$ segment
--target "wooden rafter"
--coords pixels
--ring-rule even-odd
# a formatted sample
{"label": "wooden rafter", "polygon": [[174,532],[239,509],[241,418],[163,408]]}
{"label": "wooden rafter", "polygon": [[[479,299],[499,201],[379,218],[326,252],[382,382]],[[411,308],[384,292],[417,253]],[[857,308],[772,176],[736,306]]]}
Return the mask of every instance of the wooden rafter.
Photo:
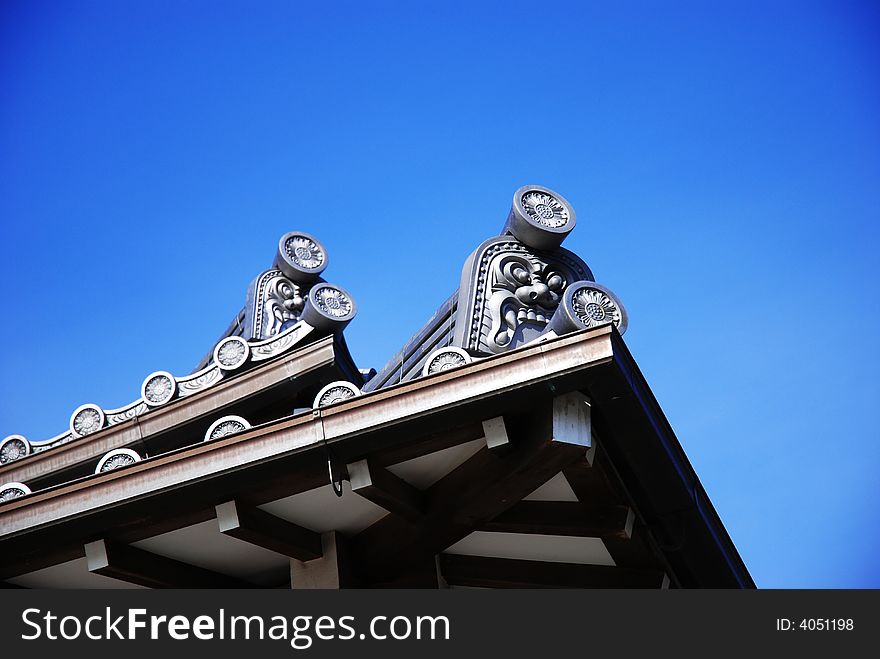
{"label": "wooden rafter", "polygon": [[85,544],[85,552],[90,572],[113,578],[130,583],[151,588],[238,588],[252,586],[235,578],[146,551],[129,545],[114,543],[101,539]]}
{"label": "wooden rafter", "polygon": [[[606,450],[600,442],[594,441],[591,464],[586,461],[574,463],[562,472],[580,502],[585,504],[606,505],[613,505],[628,501],[629,497],[625,494],[623,486]],[[637,516],[632,516],[629,537],[607,536],[603,537],[606,548],[618,566],[637,568],[669,568],[661,564],[660,558],[661,554],[656,548],[648,530],[639,521]]]}
{"label": "wooden rafter", "polygon": [[442,554],[439,561],[442,575],[449,585],[502,588],[663,588],[667,582],[664,574],[657,570],[581,564],[497,558],[491,557]]}
{"label": "wooden rafter", "polygon": [[370,460],[365,459],[347,465],[347,469],[351,486],[354,492],[388,511],[409,520],[416,521],[423,517],[425,505],[423,493],[384,467],[378,466]]}
{"label": "wooden rafter", "polygon": [[290,563],[291,583],[291,589],[338,589],[355,587],[359,584],[352,568],[351,552],[346,538],[336,531],[321,534],[322,552],[322,557],[307,561],[292,559]]}
{"label": "wooden rafter", "polygon": [[591,505],[578,502],[548,501],[522,501],[481,526],[479,530],[499,532],[589,537],[628,539],[631,535],[634,517],[632,510],[626,505]]}
{"label": "wooden rafter", "polygon": [[560,404],[558,400],[547,400],[536,409],[505,425],[512,434],[510,447],[502,456],[483,448],[428,489],[425,494],[427,504],[425,514],[419,521],[402,520],[395,516],[386,516],[359,534],[353,541],[360,572],[369,582],[388,581],[415,562],[424,560],[456,542],[511,507],[567,466],[583,458],[590,444],[589,435],[577,421],[584,418],[577,406],[577,398]]}
{"label": "wooden rafter", "polygon": [[261,510],[234,500],[216,506],[216,511],[219,529],[224,534],[290,557],[305,561],[321,558],[322,553],[321,538],[320,534]]}

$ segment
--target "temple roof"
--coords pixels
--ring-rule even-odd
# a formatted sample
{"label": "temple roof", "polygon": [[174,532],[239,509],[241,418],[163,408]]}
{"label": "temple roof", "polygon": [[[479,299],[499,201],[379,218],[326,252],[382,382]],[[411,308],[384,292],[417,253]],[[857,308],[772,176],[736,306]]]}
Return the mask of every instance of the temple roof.
{"label": "temple roof", "polygon": [[[192,425],[205,426],[207,414],[247,411],[251,419],[225,420],[210,428],[205,437],[231,432],[292,412],[295,407],[275,401],[282,394],[289,396],[306,388],[312,393],[329,380],[340,379],[363,385],[363,379],[346,346],[341,332],[356,315],[356,303],[346,290],[321,278],[328,261],[326,250],[312,235],[293,231],[281,237],[273,265],[250,282],[245,306],[192,373],[179,375],[159,370],[147,376],[141,384],[139,398],[120,408],[106,410],[94,403],[81,404],[71,415],[68,429],[51,438],[34,440],[19,434],[7,436],[0,444],[0,484],[0,498],[16,496],[40,486],[58,481],[62,471],[65,477],[87,474],[92,469],[107,470],[124,466],[151,454],[192,441]],[[292,384],[289,373],[278,373],[278,368],[297,347],[331,344],[333,355],[319,380],[306,372]],[[86,446],[112,450],[115,455],[96,454]],[[67,458],[49,459],[43,453],[63,453]],[[221,396],[220,392],[241,390],[240,394]],[[241,381],[252,384],[242,390]]]}
{"label": "temple roof", "polygon": [[[179,375],[157,370],[143,380],[140,397],[122,408],[106,410],[91,402],[73,410],[68,430],[42,441],[10,434],[0,447],[0,543],[20,554],[20,560],[1,569],[9,577],[83,555],[77,542],[50,559],[41,553],[45,526],[83,538],[111,521],[121,529],[113,541],[142,542],[141,552],[160,529],[187,527],[189,517],[130,529],[130,514],[161,518],[170,491],[187,491],[195,518],[225,517],[209,500],[240,497],[271,512],[278,498],[320,487],[321,476],[339,496],[347,487],[390,513],[377,521],[369,515],[347,531],[357,533],[364,562],[360,578],[371,583],[393,580],[395,567],[375,552],[387,536],[412,545],[412,556],[435,553],[484,532],[447,520],[437,494],[457,501],[457,488],[469,487],[444,458],[428,469],[427,456],[475,443],[500,456],[530,451],[530,444],[544,446],[550,428],[551,462],[537,461],[523,473],[505,457],[518,476],[497,472],[501,481],[514,483],[493,508],[476,500],[459,502],[489,529],[532,529],[536,506],[524,502],[533,489],[552,486],[583,504],[596,495],[613,506],[620,525],[603,540],[608,548],[632,537],[634,518],[642,540],[622,545],[603,561],[633,563],[635,584],[660,585],[659,575],[677,585],[752,585],[747,573],[621,337],[629,322],[623,305],[609,288],[596,282],[587,263],[561,245],[576,223],[575,211],[560,194],[538,185],[518,188],[500,234],[486,239],[465,260],[459,285],[418,332],[378,371],[357,368],[342,333],[358,312],[350,292],[324,279],[329,254],[316,237],[296,231],[280,237],[273,263],[250,282],[244,305],[192,373]],[[667,552],[657,541],[676,533],[675,524],[691,534],[690,554]],[[467,584],[471,562],[446,556],[446,570]],[[479,457],[466,473],[476,480],[502,468]],[[275,486],[282,464],[302,474],[302,484]],[[551,515],[586,514],[584,507],[555,507]],[[413,461],[420,466],[401,467],[391,476],[375,465],[403,465]],[[119,509],[104,520],[102,496]],[[418,533],[439,534],[436,543],[425,547]],[[560,443],[556,425],[575,435]],[[603,467],[591,470],[600,445]],[[518,513],[504,511],[522,498]],[[316,455],[327,462],[316,468]]]}
{"label": "temple roof", "polygon": [[[91,402],[74,409],[67,429],[48,439],[31,439],[19,434],[7,436],[0,444],[0,481],[11,484],[0,489],[0,497],[25,493],[40,483],[57,481],[39,468],[15,469],[11,463],[76,442],[85,447],[84,438],[100,433],[104,436],[120,436],[112,428],[149,425],[160,408],[190,409],[182,401],[277,359],[322,337],[334,336],[337,369],[322,386],[340,379],[350,386],[329,388],[336,396],[371,391],[583,328],[610,322],[625,332],[627,315],[612,291],[594,282],[592,272],[580,258],[560,246],[576,224],[575,211],[560,194],[535,184],[517,190],[500,235],[486,240],[466,259],[459,287],[416,334],[375,374],[369,369],[358,370],[346,346],[342,331],[356,315],[356,304],[350,293],[322,278],[329,261],[328,252],[315,236],[293,231],[281,237],[271,267],[257,275],[248,286],[245,304],[191,374],[177,375],[158,370],[144,378],[139,398],[120,408],[106,410]],[[107,469],[125,465],[142,457],[130,437],[100,445],[129,451],[112,460],[82,451],[66,451]],[[248,424],[269,420],[268,414],[289,413],[312,402],[303,397],[285,409],[259,405],[249,421],[225,421],[209,433],[241,431]],[[174,426],[160,432],[173,435],[196,422],[205,422],[200,414],[188,413]],[[54,461],[34,458],[26,464],[54,465]],[[334,398],[323,391],[323,405]],[[89,470],[81,466],[70,473],[85,473]],[[177,445],[172,440],[163,440],[162,446]],[[223,412],[223,403],[209,409]],[[147,441],[139,429],[138,441]]]}

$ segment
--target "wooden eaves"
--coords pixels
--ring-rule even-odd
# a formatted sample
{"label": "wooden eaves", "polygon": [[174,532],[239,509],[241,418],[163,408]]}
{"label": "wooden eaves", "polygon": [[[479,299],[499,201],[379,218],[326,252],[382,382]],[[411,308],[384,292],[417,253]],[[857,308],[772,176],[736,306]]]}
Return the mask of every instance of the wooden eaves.
{"label": "wooden eaves", "polygon": [[322,382],[350,378],[356,370],[345,347],[338,344],[339,338],[328,336],[246,371],[205,390],[122,423],[51,449],[31,454],[25,458],[0,465],[0,482],[22,482],[37,490],[92,474],[99,459],[110,450],[129,447],[145,457],[156,455],[199,441],[210,423],[218,417],[228,414],[242,415],[254,424],[263,420],[287,415],[298,400],[307,406]]}
{"label": "wooden eaves", "polygon": [[[456,369],[384,389],[331,406],[260,425],[242,433],[173,450],[127,467],[44,489],[0,506],[0,578],[5,579],[84,556],[98,569],[141,585],[162,585],[156,574],[176,572],[160,560],[151,566],[149,552],[127,550],[126,545],[158,534],[216,518],[222,532],[262,546],[272,545],[290,558],[295,587],[314,578],[319,585],[329,567],[337,586],[422,585],[554,586],[719,587],[754,587],[751,578],[651,392],[615,328],[606,326],[523,348]],[[328,484],[328,456],[337,474],[347,473],[355,493],[379,504],[389,513],[354,536],[318,534],[264,514],[256,506]],[[601,537],[615,561],[614,567],[552,564],[492,557],[466,557],[444,554],[444,549],[480,528],[529,533],[582,534]],[[421,491],[389,472],[387,466],[486,436],[487,445],[432,486]],[[573,395],[589,400],[594,439],[590,446],[554,437],[559,402]],[[525,495],[561,471],[580,500],[571,507],[523,501]],[[485,422],[499,418],[509,438],[490,443]],[[228,577],[218,573],[216,585],[229,585]],[[113,569],[113,552],[124,565]]]}

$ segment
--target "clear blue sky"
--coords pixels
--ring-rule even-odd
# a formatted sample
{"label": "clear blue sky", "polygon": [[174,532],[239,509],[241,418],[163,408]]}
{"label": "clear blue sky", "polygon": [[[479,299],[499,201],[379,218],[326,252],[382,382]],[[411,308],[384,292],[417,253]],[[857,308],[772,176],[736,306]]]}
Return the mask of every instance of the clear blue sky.
{"label": "clear blue sky", "polygon": [[313,232],[331,253],[326,277],[352,291],[361,311],[345,333],[358,365],[380,367],[456,287],[464,259],[481,240],[500,231],[515,188],[528,182],[550,186],[566,196],[578,212],[578,227],[567,242],[623,300],[631,315],[626,339],[757,583],[764,587],[880,587],[880,492],[878,242],[880,211],[880,13],[876,2],[400,3],[384,2],[5,2],[0,5],[0,215],[3,231],[0,283],[7,318],[0,329],[0,437],[16,432],[40,440],[66,429],[71,410],[85,401],[113,408],[137,397],[143,377],[157,369],[187,374],[241,307],[249,280],[270,264],[278,237],[289,229]]}

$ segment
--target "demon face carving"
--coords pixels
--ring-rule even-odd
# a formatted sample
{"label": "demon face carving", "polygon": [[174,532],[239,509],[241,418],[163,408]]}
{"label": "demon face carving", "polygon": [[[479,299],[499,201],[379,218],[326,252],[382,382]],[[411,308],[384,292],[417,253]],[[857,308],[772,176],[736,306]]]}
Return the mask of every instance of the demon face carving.
{"label": "demon face carving", "polygon": [[299,320],[302,314],[307,287],[294,282],[277,269],[271,269],[264,272],[251,283],[248,292],[248,300],[245,307],[244,338],[250,338],[259,340],[275,337]]}
{"label": "demon face carving", "polygon": [[570,276],[568,269],[559,264],[545,262],[529,255],[515,255],[509,254],[495,260],[491,265],[492,292],[488,300],[487,307],[491,321],[488,337],[488,348],[494,352],[526,342],[536,337],[543,331],[559,304],[561,295],[567,284]]}
{"label": "demon face carving", "polygon": [[304,301],[299,286],[283,276],[278,276],[270,281],[266,287],[264,299],[264,320],[262,336],[267,338],[278,335],[285,327],[299,319],[304,306]]}
{"label": "demon face carving", "polygon": [[560,247],[549,250],[538,250],[524,244],[512,236],[505,235],[486,240],[470,255],[463,268],[458,307],[455,313],[453,344],[473,355],[485,355],[501,353],[529,342],[542,334],[559,306],[566,288],[575,281],[593,281],[592,274],[586,264],[574,254]]}

